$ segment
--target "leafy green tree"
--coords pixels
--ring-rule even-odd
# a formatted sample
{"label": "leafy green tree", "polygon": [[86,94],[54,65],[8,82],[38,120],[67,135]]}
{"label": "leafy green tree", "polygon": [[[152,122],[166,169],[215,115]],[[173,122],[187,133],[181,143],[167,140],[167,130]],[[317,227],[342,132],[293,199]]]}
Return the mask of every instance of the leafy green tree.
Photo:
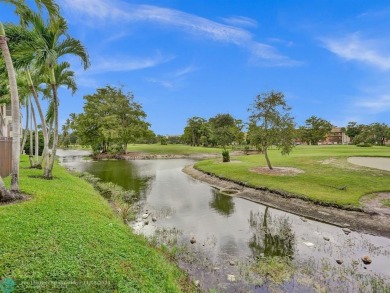
{"label": "leafy green tree", "polygon": [[207,122],[204,118],[198,117],[192,117],[187,120],[187,124],[184,130],[183,139],[186,143],[192,146],[197,146],[201,145],[201,139],[202,135],[204,135],[206,129],[205,124],[207,124]]}
{"label": "leafy green tree", "polygon": [[304,125],[306,126],[298,128],[301,130],[302,140],[312,145],[317,145],[320,141],[325,140],[325,139],[328,133],[329,134],[333,127],[331,123],[321,118],[315,117],[317,116],[312,116],[306,120]]}
{"label": "leafy green tree", "polygon": [[294,146],[295,123],[293,117],[290,116],[290,112],[291,108],[285,103],[284,93],[273,91],[262,93],[256,96],[254,102],[248,110],[252,113],[250,116],[250,121],[252,125],[251,129],[253,133],[252,137],[253,139],[251,143],[261,145],[269,169],[273,169],[268,156],[268,148],[274,145],[281,150],[282,155],[289,154]]}
{"label": "leafy green tree", "polygon": [[217,114],[216,116],[209,119],[210,129],[211,127],[211,132],[210,139],[214,146],[220,145],[225,149],[226,146],[231,144],[234,140],[234,129],[236,125],[235,120],[230,114]]}
{"label": "leafy green tree", "polygon": [[389,126],[383,123],[373,123],[369,125],[359,125],[360,127],[360,132],[354,138],[353,143],[358,145],[359,144],[383,145],[385,145],[386,140],[390,139],[390,130]]}
{"label": "leafy green tree", "polygon": [[121,144],[126,152],[128,142],[135,142],[138,140],[149,137],[152,133],[149,129],[150,124],[145,121],[146,113],[142,110],[142,106],[134,101],[134,96],[130,93],[125,93],[120,89],[109,86],[97,89],[95,94],[85,96],[84,113],[77,115],[72,115],[72,127],[75,131],[82,145],[90,145],[95,152],[107,152],[111,144]]}
{"label": "leafy green tree", "polygon": [[360,134],[363,128],[363,125],[359,124],[356,122],[348,122],[348,124],[346,130],[346,134],[351,138],[352,142],[354,142],[354,138]]}

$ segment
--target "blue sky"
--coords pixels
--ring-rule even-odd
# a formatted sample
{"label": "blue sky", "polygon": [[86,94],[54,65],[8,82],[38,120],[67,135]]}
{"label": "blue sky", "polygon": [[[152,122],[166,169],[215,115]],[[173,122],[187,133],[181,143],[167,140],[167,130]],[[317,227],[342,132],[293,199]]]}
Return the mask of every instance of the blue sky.
{"label": "blue sky", "polygon": [[[247,121],[249,115],[247,110],[258,93],[271,90],[283,91],[298,125],[303,125],[305,120],[312,115],[325,119],[338,126],[345,126],[350,120],[362,123],[382,122],[390,124],[390,3],[386,1],[344,0],[261,1],[225,0],[159,0],[141,1],[119,0],[58,0],[63,14],[68,21],[71,36],[81,40],[88,50],[92,65],[87,71],[83,71],[80,62],[69,58],[76,73],[79,90],[74,96],[62,89],[60,99],[60,121],[64,121],[71,112],[81,113],[83,104],[83,95],[94,93],[97,88],[107,85],[120,86],[134,94],[137,102],[142,104],[154,131],[158,134],[181,134],[188,118],[198,116],[207,119],[219,113],[231,113],[235,118]],[[11,7],[1,3],[1,21],[16,21]]]}

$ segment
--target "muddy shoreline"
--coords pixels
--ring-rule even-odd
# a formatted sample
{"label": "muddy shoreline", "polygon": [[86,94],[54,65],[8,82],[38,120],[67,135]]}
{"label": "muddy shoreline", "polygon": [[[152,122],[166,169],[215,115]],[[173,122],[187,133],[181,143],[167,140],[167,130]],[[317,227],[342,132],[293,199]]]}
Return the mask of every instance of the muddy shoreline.
{"label": "muddy shoreline", "polygon": [[235,193],[229,195],[240,197],[258,203],[294,214],[310,219],[331,224],[343,228],[347,227],[352,230],[369,234],[387,237],[390,237],[390,216],[382,213],[369,213],[357,210],[350,210],[327,206],[325,206],[291,196],[286,197],[269,191],[255,189],[230,181],[219,178],[202,172],[195,169],[192,165],[184,167],[183,171],[193,178],[207,183],[216,188],[222,190],[234,191]]}

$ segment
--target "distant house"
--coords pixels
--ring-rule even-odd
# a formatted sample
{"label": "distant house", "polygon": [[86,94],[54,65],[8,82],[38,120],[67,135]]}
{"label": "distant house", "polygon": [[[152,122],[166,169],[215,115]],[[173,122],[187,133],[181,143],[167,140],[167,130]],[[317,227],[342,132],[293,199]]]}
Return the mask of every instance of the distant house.
{"label": "distant house", "polygon": [[323,144],[346,144],[350,143],[350,139],[347,135],[344,129],[340,127],[333,127],[332,129],[327,135],[325,139],[322,143]]}
{"label": "distant house", "polygon": [[0,137],[12,137],[12,119],[11,104],[6,104],[8,105],[3,104],[1,105],[0,106]]}

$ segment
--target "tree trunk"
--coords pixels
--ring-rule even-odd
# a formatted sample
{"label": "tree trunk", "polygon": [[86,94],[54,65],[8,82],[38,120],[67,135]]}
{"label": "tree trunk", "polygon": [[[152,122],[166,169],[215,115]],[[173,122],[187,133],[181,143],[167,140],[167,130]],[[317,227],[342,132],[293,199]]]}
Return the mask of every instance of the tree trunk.
{"label": "tree trunk", "polygon": [[35,103],[37,107],[38,111],[41,121],[42,129],[44,140],[44,148],[40,162],[37,165],[37,167],[41,167],[43,163],[44,160],[47,165],[49,161],[48,157],[49,153],[48,154],[49,137],[47,132],[47,128],[44,114],[43,113],[35,87],[33,84],[29,70],[26,70],[27,79],[30,87],[30,89],[33,95]]}
{"label": "tree trunk", "polygon": [[48,166],[48,168],[47,169],[45,165],[45,170],[44,177],[47,179],[52,179],[53,177],[52,172],[54,164],[56,153],[58,141],[58,105],[57,88],[55,83],[52,83],[52,89],[54,108],[54,127],[53,140],[52,151]]}
{"label": "tree trunk", "polygon": [[12,138],[13,136],[12,149],[13,149],[12,156],[11,191],[14,192],[19,192],[19,172],[20,150],[20,112],[18,92],[16,79],[15,72],[10,54],[4,29],[2,23],[0,23],[0,45],[3,55],[7,70],[9,81],[10,91],[11,97],[12,119]]}
{"label": "tree trunk", "polygon": [[[37,167],[39,159],[39,135],[37,123],[35,113],[35,111],[31,100],[31,111],[32,119],[34,124],[35,134],[35,154],[34,163],[34,167]],[[31,127],[32,129],[32,126]]]}
{"label": "tree trunk", "polygon": [[[34,165],[33,160],[33,143],[32,128],[33,130],[32,121],[32,116],[31,114],[30,123],[30,129],[31,127],[30,136],[30,143],[29,154],[30,166],[32,169]],[[32,102],[30,101],[29,101],[30,103]]]}
{"label": "tree trunk", "polygon": [[[21,154],[23,154],[24,149],[27,139],[27,138],[29,134],[29,116],[29,98],[27,98],[26,107],[26,125],[23,137],[23,141],[21,147]],[[31,133],[30,134],[31,136]]]}
{"label": "tree trunk", "polygon": [[6,188],[1,176],[0,177],[0,202],[11,201],[15,199],[15,196]]}
{"label": "tree trunk", "polygon": [[269,168],[270,169],[272,170],[273,169],[270,161],[268,155],[267,147],[266,146],[263,148],[266,161]]}

